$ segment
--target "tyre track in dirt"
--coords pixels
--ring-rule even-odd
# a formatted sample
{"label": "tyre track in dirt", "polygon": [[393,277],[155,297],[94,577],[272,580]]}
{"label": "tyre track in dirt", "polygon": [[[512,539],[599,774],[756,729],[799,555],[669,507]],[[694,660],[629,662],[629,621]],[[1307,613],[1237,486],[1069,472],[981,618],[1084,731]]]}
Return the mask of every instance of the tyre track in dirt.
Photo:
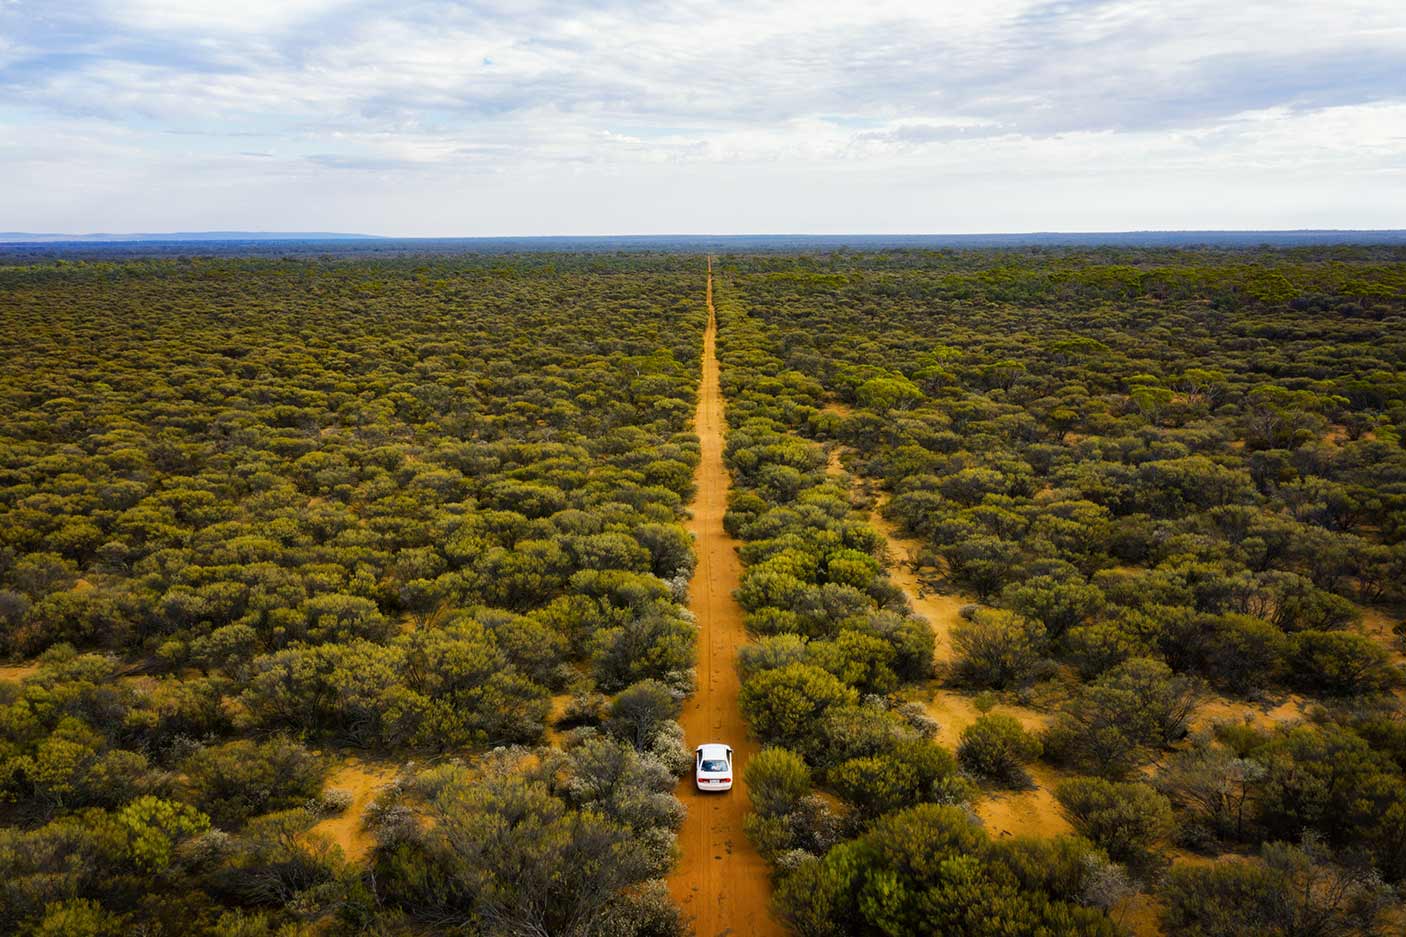
{"label": "tyre track in dirt", "polygon": [[695,473],[696,493],[689,527],[694,536],[697,564],[690,585],[689,606],[699,625],[698,680],[694,694],[686,701],[680,719],[689,748],[715,740],[734,747],[734,787],[726,794],[699,794],[690,775],[681,782],[676,792],[688,810],[678,840],[682,856],[668,883],[672,897],[692,920],[697,937],[768,937],[787,933],[769,914],[771,890],[769,867],[746,838],[743,828],[748,802],[741,771],[757,747],[749,738],[738,704],[740,683],[735,664],[738,647],[747,641],[742,610],[732,595],[742,573],[735,542],[722,528],[730,482],[723,459],[725,421],[716,348],[716,318],[712,296],[712,267],[709,259],[706,294],[709,317],[705,333],[695,430],[700,442],[700,460]]}
{"label": "tyre track in dirt", "polygon": [[[882,512],[890,496],[872,481],[851,475],[848,482],[861,501],[868,503],[867,521],[884,539],[886,546],[885,568],[891,581],[901,589],[914,612],[929,623],[937,643],[934,660],[943,676],[955,662],[952,631],[961,620],[962,607],[977,600],[973,597],[935,591],[920,572],[923,543],[907,536]],[[1031,789],[988,791],[971,806],[991,836],[1052,836],[1073,831],[1052,793],[1063,774],[1047,765],[1036,763],[1026,766],[1035,784]],[[955,753],[962,731],[982,714],[972,695],[938,682],[925,709],[939,726],[935,741]],[[993,711],[1015,717],[1027,730],[1038,733],[1046,728],[1050,716],[1023,706],[1005,703],[994,706]],[[830,448],[827,473],[836,479],[847,476],[842,463],[843,446],[836,444]],[[845,405],[832,403],[826,409],[843,417],[851,413]]]}

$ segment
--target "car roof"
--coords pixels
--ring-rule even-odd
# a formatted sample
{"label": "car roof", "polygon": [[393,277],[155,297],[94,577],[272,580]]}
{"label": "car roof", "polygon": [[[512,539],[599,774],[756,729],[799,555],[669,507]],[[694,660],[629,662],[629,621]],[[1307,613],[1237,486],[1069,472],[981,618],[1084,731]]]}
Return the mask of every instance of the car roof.
{"label": "car roof", "polygon": [[706,757],[716,756],[720,757],[731,751],[730,747],[721,743],[707,743],[697,747],[695,751],[702,754]]}

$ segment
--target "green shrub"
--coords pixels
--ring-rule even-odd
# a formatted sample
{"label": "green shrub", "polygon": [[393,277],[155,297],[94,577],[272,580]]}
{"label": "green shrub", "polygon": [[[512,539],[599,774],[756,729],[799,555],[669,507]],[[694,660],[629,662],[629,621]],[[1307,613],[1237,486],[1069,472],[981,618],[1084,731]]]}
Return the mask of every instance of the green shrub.
{"label": "green shrub", "polygon": [[1172,812],[1168,799],[1148,785],[1136,782],[1116,783],[1098,778],[1078,778],[1060,782],[1054,794],[1077,831],[1107,851],[1112,859],[1144,867],[1151,860],[1153,848],[1168,835],[1172,828]]}
{"label": "green shrub", "polygon": [[792,812],[804,797],[812,793],[811,771],[800,756],[783,748],[772,747],[763,749],[748,760],[744,770],[750,805],[755,812],[764,816],[775,816]]}
{"label": "green shrub", "polygon": [[854,705],[859,695],[827,671],[809,664],[795,663],[758,673],[741,686],[739,705],[753,732],[764,742],[807,753],[815,750],[821,720],[827,710],[835,706]]}
{"label": "green shrub", "polygon": [[1039,757],[1042,747],[1040,741],[1025,729],[1013,716],[996,713],[987,713],[962,730],[957,751],[957,758],[962,767],[973,774],[1009,787],[1029,786],[1029,777],[1024,767],[1026,763]]}
{"label": "green shrub", "polygon": [[1000,689],[1022,685],[1032,680],[1043,662],[1046,641],[1044,625],[1011,612],[992,609],[980,609],[970,620],[957,623],[952,628],[952,644],[957,655],[956,672],[960,679],[972,685]]}
{"label": "green shrub", "polygon": [[1401,684],[1401,673],[1392,665],[1389,653],[1374,640],[1362,634],[1340,631],[1301,631],[1292,636],[1291,660],[1292,678],[1303,689],[1338,696],[1370,694]]}
{"label": "green shrub", "polygon": [[883,817],[863,836],[834,847],[821,859],[800,864],[782,879],[774,898],[783,921],[803,937],[846,937],[850,935],[939,933],[949,937],[990,937],[994,920],[1009,934],[1047,934],[1051,937],[1114,937],[1120,930],[1099,911],[1077,906],[1038,887],[1023,889],[975,821],[958,807],[922,805]]}

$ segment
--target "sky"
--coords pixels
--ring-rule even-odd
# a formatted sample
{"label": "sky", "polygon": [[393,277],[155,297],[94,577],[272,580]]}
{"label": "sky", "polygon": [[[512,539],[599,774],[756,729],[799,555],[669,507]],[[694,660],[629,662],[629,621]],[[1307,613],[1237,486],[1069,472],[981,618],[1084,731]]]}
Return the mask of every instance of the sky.
{"label": "sky", "polygon": [[926,0],[748,0],[744,2],[457,0],[0,0],[0,230],[71,233],[199,230],[338,231],[410,236],[726,233],[944,233],[1185,229],[1406,228],[1406,8],[1400,0],[1069,0]]}

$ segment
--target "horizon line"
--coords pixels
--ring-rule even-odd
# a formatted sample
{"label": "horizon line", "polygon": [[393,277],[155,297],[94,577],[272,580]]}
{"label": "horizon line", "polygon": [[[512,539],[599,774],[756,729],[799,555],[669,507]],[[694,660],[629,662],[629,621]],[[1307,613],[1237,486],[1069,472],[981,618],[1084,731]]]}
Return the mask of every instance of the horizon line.
{"label": "horizon line", "polygon": [[405,241],[535,240],[662,239],[724,239],[949,238],[1085,237],[1155,235],[1406,235],[1406,228],[1139,228],[1117,230],[1111,229],[950,232],[811,232],[603,233],[581,234],[544,233],[524,234],[446,234],[436,235],[372,234],[356,232],[216,229],[136,232],[64,232],[0,231],[0,243],[117,243],[137,241],[226,240],[308,240],[331,239]]}

